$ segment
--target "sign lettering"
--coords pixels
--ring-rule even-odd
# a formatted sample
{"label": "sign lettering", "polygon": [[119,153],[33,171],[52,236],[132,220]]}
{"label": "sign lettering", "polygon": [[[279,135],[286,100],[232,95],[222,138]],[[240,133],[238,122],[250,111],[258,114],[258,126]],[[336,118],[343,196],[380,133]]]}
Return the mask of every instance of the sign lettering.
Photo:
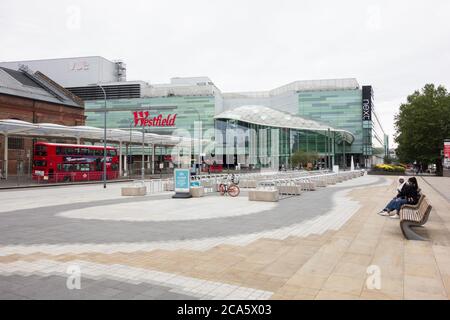
{"label": "sign lettering", "polygon": [[175,123],[177,114],[168,114],[165,118],[161,113],[157,116],[153,117],[150,115],[149,111],[133,111],[134,119],[134,124],[136,128],[136,126],[147,127],[171,127],[175,126]]}
{"label": "sign lettering", "polygon": [[370,86],[363,86],[362,89],[362,120],[365,121],[371,121],[372,119],[372,87]]}

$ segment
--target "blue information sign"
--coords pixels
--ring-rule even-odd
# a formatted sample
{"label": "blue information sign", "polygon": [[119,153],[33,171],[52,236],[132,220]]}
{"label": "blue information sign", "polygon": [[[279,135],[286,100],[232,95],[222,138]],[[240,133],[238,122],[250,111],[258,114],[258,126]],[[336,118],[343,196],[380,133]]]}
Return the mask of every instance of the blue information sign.
{"label": "blue information sign", "polygon": [[190,170],[188,169],[175,169],[174,172],[174,176],[175,192],[180,193],[189,193],[190,191]]}

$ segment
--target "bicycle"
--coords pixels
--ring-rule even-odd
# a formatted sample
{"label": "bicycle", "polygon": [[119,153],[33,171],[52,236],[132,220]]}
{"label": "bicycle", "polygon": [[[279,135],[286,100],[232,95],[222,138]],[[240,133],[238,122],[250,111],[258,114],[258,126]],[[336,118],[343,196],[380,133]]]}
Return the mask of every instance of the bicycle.
{"label": "bicycle", "polygon": [[233,177],[230,182],[221,183],[219,186],[219,191],[221,195],[229,194],[231,197],[237,197],[240,193],[240,189],[237,182],[234,181],[234,177]]}

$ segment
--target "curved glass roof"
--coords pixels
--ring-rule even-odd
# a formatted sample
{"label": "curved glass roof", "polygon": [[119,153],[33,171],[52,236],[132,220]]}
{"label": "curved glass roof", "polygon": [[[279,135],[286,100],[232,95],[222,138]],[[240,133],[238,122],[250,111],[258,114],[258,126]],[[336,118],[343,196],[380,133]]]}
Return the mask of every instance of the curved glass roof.
{"label": "curved glass roof", "polygon": [[[19,120],[9,119],[0,119],[0,134],[4,135],[46,137],[66,137],[102,140],[104,136],[104,129],[100,128],[85,126],[67,126],[49,123],[31,123]],[[129,142],[137,144],[142,143],[142,131],[137,130],[131,131],[133,132],[117,129],[106,129],[107,142]],[[144,142],[148,144],[175,145],[182,142],[189,142],[196,139],[191,139],[183,137],[160,135],[152,133],[144,133]]]}
{"label": "curved glass roof", "polygon": [[351,144],[354,140],[353,134],[345,130],[337,129],[313,120],[306,119],[299,116],[284,112],[260,105],[246,105],[240,107],[222,112],[214,117],[216,119],[221,119],[236,120],[248,123],[272,127],[317,131],[328,131],[328,129],[339,134],[340,138]]}

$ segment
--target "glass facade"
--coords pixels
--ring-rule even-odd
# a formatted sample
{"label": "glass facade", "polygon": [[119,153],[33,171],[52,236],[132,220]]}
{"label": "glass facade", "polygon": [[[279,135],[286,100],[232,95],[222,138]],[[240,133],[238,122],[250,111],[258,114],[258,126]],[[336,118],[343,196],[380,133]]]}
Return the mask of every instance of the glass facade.
{"label": "glass facade", "polygon": [[314,131],[272,127],[234,120],[220,119],[216,121],[216,128],[222,136],[220,146],[216,145],[216,150],[224,154],[223,159],[220,157],[213,160],[219,163],[234,165],[238,163],[245,167],[253,167],[260,168],[273,167],[278,168],[282,166],[289,167],[291,155],[298,151],[312,152],[317,153],[322,159],[320,161],[325,163],[327,154],[331,155],[334,151],[333,142],[337,141],[339,136],[333,132],[329,133],[325,131],[317,132]]}
{"label": "glass facade", "polygon": [[[360,90],[340,90],[338,91],[320,91],[298,92],[298,99],[299,104],[298,111],[298,115],[302,117],[311,119],[331,126],[338,129],[346,130],[352,133],[355,139],[351,146],[346,146],[345,153],[361,154],[363,142],[362,131],[362,111],[361,107],[362,99],[362,95]],[[336,148],[337,153],[342,153],[343,149],[342,145],[337,145]]]}
{"label": "glass facade", "polygon": [[[218,115],[234,109],[253,105],[246,95],[234,94],[239,97],[239,106],[227,107],[227,99],[231,99],[229,95],[211,94],[192,95],[181,93],[172,94],[167,89],[167,96],[152,96],[128,99],[112,99],[107,101],[107,128],[142,130],[140,126],[135,128],[133,111],[148,111],[151,118],[160,115],[164,118],[176,114],[175,127],[146,127],[146,132],[168,135],[188,135],[198,139],[198,121],[201,121],[201,138],[213,140],[216,133],[213,129],[223,132],[231,128],[242,129],[241,134],[235,137],[223,137],[224,146],[217,142],[215,146],[217,153],[228,155],[219,160],[224,164],[238,164],[247,165],[251,163],[264,166],[268,159],[276,155],[280,164],[287,165],[292,154],[297,151],[316,152],[324,158],[330,153],[333,155],[332,162],[343,167],[349,167],[353,155],[355,165],[365,166],[378,161],[374,158],[382,159],[386,151],[385,135],[375,113],[371,110],[373,117],[369,120],[363,120],[363,90],[357,85],[346,88],[300,89],[282,93],[289,103],[281,106],[278,100],[262,93],[258,106],[265,106],[267,110],[256,110],[255,121],[232,120],[228,117],[213,119]],[[104,100],[85,101],[86,126],[103,127]],[[275,110],[287,112],[281,122],[267,125],[268,119],[272,120]],[[344,141],[341,134],[332,130],[329,134],[326,130],[328,126],[337,130],[344,130],[352,135],[354,140]],[[297,130],[309,126],[312,120],[320,123],[322,129],[312,129]],[[170,150],[159,148],[155,154],[170,153]],[[289,114],[303,118],[302,126],[298,125],[299,118],[293,119]],[[235,139],[235,143],[225,145],[226,140]],[[280,146],[272,149],[273,140]],[[135,145],[136,153],[142,153]],[[144,154],[151,154],[150,148]],[[260,141],[265,141],[264,146]]]}
{"label": "glass facade", "polygon": [[[170,135],[175,129],[184,129],[193,135],[194,129],[194,122],[199,120],[202,121],[203,131],[214,127],[215,103],[215,96],[176,96],[172,97],[160,97],[107,100],[107,128],[127,129],[134,128],[134,124],[133,111],[149,111],[151,116],[155,116],[162,114],[164,118],[169,114],[177,114],[174,127],[153,127],[145,129],[148,132]],[[103,128],[103,117],[104,101],[99,100],[85,102],[86,125]]]}

